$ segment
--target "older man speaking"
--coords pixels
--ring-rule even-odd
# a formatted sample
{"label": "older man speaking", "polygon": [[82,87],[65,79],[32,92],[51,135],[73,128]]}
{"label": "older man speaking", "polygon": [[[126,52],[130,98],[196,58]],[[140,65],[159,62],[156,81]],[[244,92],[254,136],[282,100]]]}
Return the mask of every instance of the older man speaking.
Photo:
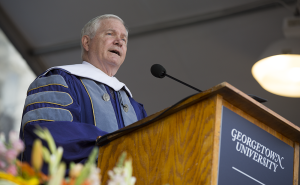
{"label": "older man speaking", "polygon": [[[131,93],[125,84],[117,80],[114,76],[124,61],[127,52],[128,32],[122,19],[114,15],[109,14],[95,17],[85,25],[81,32],[82,52],[82,57],[83,63],[79,64],[54,67],[49,69],[41,75],[29,86],[28,93],[25,103],[20,133],[20,137],[25,141],[26,148],[22,156],[22,160],[30,162],[33,142],[37,137],[34,133],[35,125],[48,128],[54,138],[57,145],[64,147],[63,161],[68,164],[72,161],[76,163],[80,162],[84,163],[95,144],[96,138],[124,127],[133,123],[147,116],[142,104],[137,103],[132,97]],[[42,171],[47,173],[47,168],[45,164]]]}

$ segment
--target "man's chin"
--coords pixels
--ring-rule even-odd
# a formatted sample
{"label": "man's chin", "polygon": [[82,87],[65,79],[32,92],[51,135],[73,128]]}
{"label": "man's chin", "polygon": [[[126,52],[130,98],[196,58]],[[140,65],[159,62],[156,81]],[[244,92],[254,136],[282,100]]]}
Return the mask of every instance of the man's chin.
{"label": "man's chin", "polygon": [[123,61],[117,60],[110,60],[112,61],[108,61],[110,66],[118,68],[122,65]]}

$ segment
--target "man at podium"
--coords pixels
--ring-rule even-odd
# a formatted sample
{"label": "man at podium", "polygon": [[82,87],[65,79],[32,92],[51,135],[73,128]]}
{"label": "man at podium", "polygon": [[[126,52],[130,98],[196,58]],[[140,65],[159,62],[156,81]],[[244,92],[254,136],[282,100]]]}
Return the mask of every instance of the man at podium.
{"label": "man at podium", "polygon": [[[35,125],[48,128],[52,135],[57,145],[64,148],[63,160],[68,165],[71,161],[84,163],[95,144],[96,138],[117,130],[133,123],[147,116],[142,104],[136,102],[127,86],[114,77],[122,63],[124,62],[127,50],[128,35],[128,31],[125,27],[122,19],[115,15],[107,14],[95,18],[89,21],[83,28],[81,32],[82,56],[83,63],[71,65],[52,67],[38,77],[29,87],[25,103],[20,133],[20,137],[25,143],[25,150],[21,157],[21,161],[26,161],[30,163],[33,142],[37,137],[34,133]],[[42,171],[47,174],[47,166],[44,165]]]}

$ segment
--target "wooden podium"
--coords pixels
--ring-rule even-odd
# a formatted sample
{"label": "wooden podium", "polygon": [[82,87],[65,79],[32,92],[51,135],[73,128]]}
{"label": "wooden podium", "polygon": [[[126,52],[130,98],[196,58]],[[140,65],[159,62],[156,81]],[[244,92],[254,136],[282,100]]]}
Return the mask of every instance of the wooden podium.
{"label": "wooden podium", "polygon": [[[216,185],[229,184],[231,180],[245,184],[268,184],[263,182],[279,177],[284,180],[284,185],[290,184],[298,185],[299,154],[300,128],[277,114],[229,84],[224,82],[208,90],[193,96],[183,101],[174,107],[159,112],[122,129],[124,132],[113,133],[107,137],[110,142],[99,149],[98,166],[101,170],[102,181],[107,182],[108,177],[107,172],[113,169],[121,153],[126,150],[128,156],[132,158],[133,164],[133,174],[137,179],[136,184],[199,184]],[[275,180],[276,184],[282,184],[280,180]],[[225,124],[236,124],[231,127]]]}

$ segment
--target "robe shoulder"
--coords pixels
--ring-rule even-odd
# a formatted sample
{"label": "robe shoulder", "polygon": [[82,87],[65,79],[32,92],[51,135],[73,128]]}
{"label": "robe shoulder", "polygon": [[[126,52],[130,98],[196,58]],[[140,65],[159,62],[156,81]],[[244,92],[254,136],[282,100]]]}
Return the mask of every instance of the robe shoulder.
{"label": "robe shoulder", "polygon": [[[57,145],[64,147],[63,160],[67,165],[72,161],[77,163],[80,162],[84,163],[93,148],[97,137],[107,134],[107,132],[101,130],[95,126],[93,111],[89,96],[79,77],[68,73],[66,71],[59,69],[53,69],[44,75],[40,75],[29,87],[25,103],[20,131],[20,137],[25,142],[26,148],[23,154],[22,160],[30,163],[33,141],[38,138],[34,131],[36,125],[46,128],[50,131]],[[147,115],[143,105],[135,101],[133,98],[129,97],[131,103],[139,120],[145,118]],[[47,174],[47,165],[43,165],[43,172]]]}
{"label": "robe shoulder", "polygon": [[[36,124],[49,130],[53,137],[57,146],[61,146],[64,148],[63,159],[62,159],[67,165],[72,161],[76,162],[76,163],[85,161],[95,145],[95,139],[108,133],[94,126],[93,112],[91,106],[90,100],[79,78],[62,70],[54,69],[36,79],[29,87],[25,103],[20,131],[20,137],[25,143],[26,148],[22,156],[18,157],[24,161],[31,162],[31,153],[33,141],[39,137],[34,132]],[[43,165],[43,172],[47,174],[47,165]]]}

